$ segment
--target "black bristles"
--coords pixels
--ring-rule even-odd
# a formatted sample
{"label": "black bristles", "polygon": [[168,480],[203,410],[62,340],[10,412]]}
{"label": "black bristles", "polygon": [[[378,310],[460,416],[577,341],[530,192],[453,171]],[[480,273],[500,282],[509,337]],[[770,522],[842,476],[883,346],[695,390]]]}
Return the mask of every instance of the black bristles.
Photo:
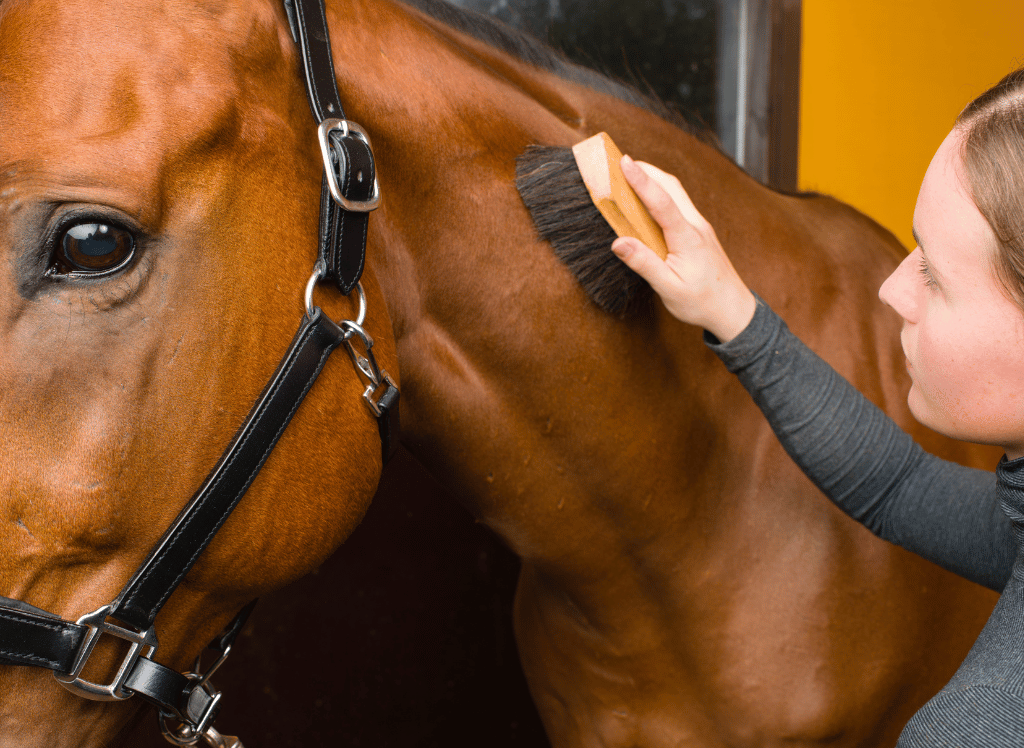
{"label": "black bristles", "polygon": [[530,213],[540,236],[551,244],[557,257],[568,266],[592,300],[607,312],[622,318],[650,304],[653,295],[649,285],[615,256],[609,248],[616,235],[594,205],[580,174],[571,149],[563,147],[531,146],[517,158],[516,187]]}

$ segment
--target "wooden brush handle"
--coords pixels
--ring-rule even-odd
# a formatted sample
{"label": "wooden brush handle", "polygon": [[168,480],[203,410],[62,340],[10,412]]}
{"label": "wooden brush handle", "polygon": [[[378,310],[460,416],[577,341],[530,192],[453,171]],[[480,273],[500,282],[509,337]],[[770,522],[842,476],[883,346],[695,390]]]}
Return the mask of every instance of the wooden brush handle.
{"label": "wooden brush handle", "polygon": [[668,249],[661,229],[626,180],[620,165],[622,153],[607,134],[602,132],[575,145],[572,150],[581,175],[594,204],[618,236],[629,236],[639,239],[659,255],[663,260],[667,258]]}

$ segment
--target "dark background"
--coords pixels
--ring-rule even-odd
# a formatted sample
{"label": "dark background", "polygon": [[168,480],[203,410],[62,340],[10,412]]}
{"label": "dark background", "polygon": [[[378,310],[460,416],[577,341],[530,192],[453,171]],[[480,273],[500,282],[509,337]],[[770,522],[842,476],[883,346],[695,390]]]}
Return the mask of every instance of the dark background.
{"label": "dark background", "polygon": [[646,93],[653,93],[692,122],[716,130],[715,103],[719,0],[454,0],[454,4],[491,15],[558,48],[575,61],[635,86]]}
{"label": "dark background", "polygon": [[[512,604],[519,561],[461,507],[459,507],[403,448],[386,468],[379,491],[364,520],[342,547],[315,573],[260,601],[229,659],[212,680],[224,694],[224,706],[215,725],[222,733],[240,736],[247,748],[363,748],[545,748],[549,745],[521,675],[512,630]],[[123,744],[128,748],[156,748],[169,745],[160,737],[155,713],[148,709]]]}
{"label": "dark background", "polygon": [[512,633],[512,603],[519,562],[487,529],[473,521],[403,449],[387,467],[380,490],[361,526],[319,571],[260,603],[237,646],[235,668],[216,680],[228,700],[217,725],[228,733],[239,730],[247,748],[306,748],[324,746],[388,748],[490,746],[495,748],[548,745],[523,679]]}

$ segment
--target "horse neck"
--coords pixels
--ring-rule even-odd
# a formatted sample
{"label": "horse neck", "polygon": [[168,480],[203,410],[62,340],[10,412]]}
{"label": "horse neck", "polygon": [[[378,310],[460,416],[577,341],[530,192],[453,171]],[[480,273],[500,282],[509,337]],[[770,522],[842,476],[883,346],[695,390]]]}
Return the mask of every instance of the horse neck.
{"label": "horse neck", "polygon": [[[699,331],[660,317],[643,325],[614,319],[587,302],[575,280],[538,235],[514,186],[515,159],[530,143],[568,146],[597,131],[607,130],[624,150],[679,174],[695,202],[716,227],[741,270],[758,267],[761,289],[783,288],[790,267],[764,268],[762,238],[775,222],[785,230],[797,225],[778,210],[779,197],[757,184],[714,149],[653,114],[520,61],[402,5],[382,0],[351,0],[333,5],[332,34],[342,98],[350,116],[369,130],[378,158],[383,204],[373,217],[368,263],[381,283],[395,327],[402,376],[404,442],[468,507],[525,558],[558,556],[579,573],[614,555],[604,546],[632,533],[644,543],[654,527],[680,527],[682,512],[699,512],[719,501],[730,486],[700,487],[677,466],[679,454],[698,454],[695,460],[714,461],[701,434],[720,432],[739,398],[721,385],[728,376],[702,345]],[[642,475],[623,458],[631,448],[618,434],[666,434],[664,453],[652,457],[652,468]],[[563,554],[567,526],[589,541],[578,557]],[[338,50],[363,50],[361,64],[346,66]],[[552,523],[543,521],[556,506],[576,513]],[[694,484],[687,499],[665,486]],[[653,504],[635,501],[636,495],[658,496]],[[726,473],[718,464],[708,464],[706,474]],[[741,428],[722,438],[740,438],[747,433]],[[733,491],[734,498],[754,496],[751,491]],[[642,390],[648,398],[628,397]]]}

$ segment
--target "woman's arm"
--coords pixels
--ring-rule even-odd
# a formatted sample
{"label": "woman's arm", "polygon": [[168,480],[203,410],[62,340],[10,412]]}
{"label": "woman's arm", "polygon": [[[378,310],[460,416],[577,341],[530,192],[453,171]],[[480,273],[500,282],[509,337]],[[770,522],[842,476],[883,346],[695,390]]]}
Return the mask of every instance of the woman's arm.
{"label": "woman's arm", "polygon": [[967,468],[926,453],[913,439],[789,331],[784,322],[761,301],[750,325],[728,343],[706,342],[736,375],[764,413],[784,448],[807,475],[842,510],[882,538],[918,554],[951,571],[995,590],[1002,590],[1009,578],[1017,549],[1009,519],[999,506],[996,477],[989,472]]}
{"label": "woman's arm", "polygon": [[973,581],[1001,591],[1010,574],[1016,548],[1009,520],[998,505],[995,475],[941,460],[924,452],[907,434],[793,335],[779,317],[749,291],[728,260],[712,229],[695,209],[676,179],[644,163],[642,170],[624,158],[623,171],[665,231],[670,257],[665,261],[634,239],[618,239],[612,247],[625,263],[650,282],[670,312],[683,321],[702,326],[713,335],[707,342],[749,391],[789,454],[811,479],[837,505],[876,534]]}

